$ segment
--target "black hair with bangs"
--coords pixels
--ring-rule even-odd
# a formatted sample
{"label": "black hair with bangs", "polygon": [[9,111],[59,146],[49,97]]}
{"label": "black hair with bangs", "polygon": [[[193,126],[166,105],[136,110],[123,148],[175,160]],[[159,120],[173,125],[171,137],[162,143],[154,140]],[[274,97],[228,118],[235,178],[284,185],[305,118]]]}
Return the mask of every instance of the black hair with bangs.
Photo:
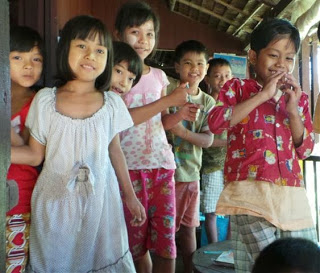
{"label": "black hair with bangs", "polygon": [[142,61],[138,54],[135,51],[130,45],[124,42],[115,41],[113,42],[114,60],[114,65],[116,65],[124,61],[128,63],[128,70],[136,76],[132,86],[133,86],[138,83],[141,77],[142,73]]}
{"label": "black hair with bangs", "polygon": [[140,1],[129,1],[124,4],[121,7],[118,11],[115,22],[115,29],[122,38],[125,30],[125,29],[129,27],[140,26],[150,20],[153,22],[155,35],[155,44],[154,49],[157,48],[160,26],[160,21],[158,17],[152,9],[146,2]]}
{"label": "black hair with bangs", "polygon": [[200,54],[204,54],[205,60],[208,61],[208,57],[209,57],[207,49],[200,41],[194,40],[189,40],[181,43],[176,47],[175,52],[175,62],[177,63],[181,62],[180,61],[185,55],[186,54],[190,52],[194,52]]}
{"label": "black hair with bangs", "polygon": [[300,48],[300,37],[298,29],[290,22],[286,19],[270,18],[266,18],[255,28],[251,34],[250,39],[250,45],[251,49],[255,51],[258,54],[260,50],[267,47],[269,43],[278,39],[279,40],[285,37],[289,37],[294,45],[296,53],[298,53]]}
{"label": "black hair with bangs", "polygon": [[60,39],[58,43],[57,52],[57,65],[56,86],[60,87],[67,83],[67,82],[75,79],[75,76],[72,71],[69,64],[68,59],[71,41],[75,39],[79,39],[83,40],[88,39],[94,39],[97,34],[100,39],[100,43],[107,48],[108,53],[107,58],[107,63],[105,69],[101,75],[96,79],[95,84],[95,88],[101,91],[107,90],[110,85],[113,62],[113,55],[112,40],[111,36],[102,21],[98,19],[91,16],[85,15],[81,15],[73,18],[68,21],[63,28],[61,32]]}
{"label": "black hair with bangs", "polygon": [[35,46],[39,49],[41,55],[44,57],[44,44],[42,39],[39,33],[35,30],[29,27],[25,26],[13,26],[10,30],[10,52],[14,51],[23,52],[28,52],[32,50]]}

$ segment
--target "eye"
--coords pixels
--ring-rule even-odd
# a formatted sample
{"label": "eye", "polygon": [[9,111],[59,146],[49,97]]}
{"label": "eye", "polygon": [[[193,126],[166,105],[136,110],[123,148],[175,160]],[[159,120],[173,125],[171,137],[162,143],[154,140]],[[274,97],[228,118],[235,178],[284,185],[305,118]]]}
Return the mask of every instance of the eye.
{"label": "eye", "polygon": [[33,59],[33,61],[42,63],[43,62],[42,58],[37,57]]}
{"label": "eye", "polygon": [[204,63],[201,62],[197,64],[200,66],[204,66]]}
{"label": "eye", "polygon": [[117,72],[115,73],[122,74],[122,71],[121,70],[116,68],[115,70]]}
{"label": "eye", "polygon": [[97,49],[97,53],[102,54],[104,54],[106,52],[102,49]]}
{"label": "eye", "polygon": [[277,58],[279,56],[275,54],[269,54],[269,56],[273,58]]}
{"label": "eye", "polygon": [[154,33],[148,33],[147,36],[152,38],[153,36],[154,38]]}
{"label": "eye", "polygon": [[15,56],[14,55],[12,59],[17,60],[21,60],[22,58],[20,56],[16,55]]}
{"label": "eye", "polygon": [[75,46],[81,49],[85,49],[86,47],[86,46],[83,42],[82,44],[80,40],[80,43],[79,43]]}
{"label": "eye", "polygon": [[286,59],[289,61],[294,61],[296,59],[293,57],[287,57]]}
{"label": "eye", "polygon": [[129,77],[129,81],[132,82],[137,78],[134,77]]}

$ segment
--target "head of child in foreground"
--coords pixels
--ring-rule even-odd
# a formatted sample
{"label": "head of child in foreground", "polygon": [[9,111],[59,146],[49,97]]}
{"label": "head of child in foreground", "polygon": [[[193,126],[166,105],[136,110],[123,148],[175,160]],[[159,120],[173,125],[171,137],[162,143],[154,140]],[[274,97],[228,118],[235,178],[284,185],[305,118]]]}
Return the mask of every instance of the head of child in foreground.
{"label": "head of child in foreground", "polygon": [[76,80],[80,80],[84,82],[94,82],[94,86],[97,90],[102,91],[109,89],[110,84],[113,62],[112,38],[105,26],[99,19],[85,15],[81,15],[73,18],[67,22],[62,30],[57,49],[57,87],[61,87],[70,81]]}
{"label": "head of child in foreground", "polygon": [[11,84],[14,89],[15,84],[16,85],[28,88],[32,86],[40,79],[42,72],[43,67],[44,47],[42,39],[37,31],[25,26],[16,26],[11,28],[10,33],[10,52],[9,56]]}
{"label": "head of child in foreground", "polygon": [[208,65],[209,63],[209,67],[207,73],[205,77],[205,81],[208,86],[209,94],[215,98],[217,98],[218,94],[219,94],[220,90],[226,82],[232,78],[232,74],[231,67],[230,63],[225,59],[221,58],[214,58],[209,60]]}
{"label": "head of child in foreground", "polygon": [[206,48],[201,42],[194,40],[189,40],[183,42],[176,47],[175,52],[175,70],[179,74],[181,83],[188,82],[190,87],[197,87],[204,78],[207,73],[208,65],[209,67],[208,60],[208,53]]}
{"label": "head of child in foreground", "polygon": [[320,268],[320,248],[312,241],[301,238],[283,238],[275,241],[262,250],[255,262],[252,273],[299,273],[315,273],[319,272]]}
{"label": "head of child in foreground", "polygon": [[278,72],[284,72],[288,74],[293,72],[296,56],[300,47],[300,40],[299,31],[289,21],[282,19],[264,19],[252,33],[250,43],[251,49],[249,52],[249,60],[255,71],[256,75],[256,80],[263,85],[267,78]]}
{"label": "head of child in foreground", "polygon": [[111,86],[111,90],[121,96],[123,96],[130,91],[133,86],[138,82],[141,77],[142,71],[142,62],[140,58],[130,45],[123,42],[115,41],[113,42],[114,60],[114,65],[112,71]]}
{"label": "head of child in foreground", "polygon": [[133,2],[129,1],[122,6],[119,10],[116,17],[115,24],[115,35],[118,40],[128,43],[137,53],[143,61],[150,55],[153,53],[153,50],[156,46],[158,41],[158,37],[160,25],[159,19],[148,4],[142,1],[135,1]]}

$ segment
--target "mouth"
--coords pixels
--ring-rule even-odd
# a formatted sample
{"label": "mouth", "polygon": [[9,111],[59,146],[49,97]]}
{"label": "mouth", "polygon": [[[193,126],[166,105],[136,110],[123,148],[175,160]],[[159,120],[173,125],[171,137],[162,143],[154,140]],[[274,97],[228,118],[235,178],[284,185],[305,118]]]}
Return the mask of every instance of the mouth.
{"label": "mouth", "polygon": [[124,94],[124,91],[119,88],[112,86],[111,89],[112,91],[120,95]]}
{"label": "mouth", "polygon": [[83,64],[80,66],[86,70],[92,71],[95,70],[95,67],[91,65],[87,64]]}

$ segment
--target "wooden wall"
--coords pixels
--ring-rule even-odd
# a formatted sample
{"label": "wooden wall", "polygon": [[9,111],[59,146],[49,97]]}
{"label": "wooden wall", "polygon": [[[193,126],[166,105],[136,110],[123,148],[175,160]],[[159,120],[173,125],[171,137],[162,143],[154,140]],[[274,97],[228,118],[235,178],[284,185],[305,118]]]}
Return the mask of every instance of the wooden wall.
{"label": "wooden wall", "polygon": [[[204,43],[211,53],[217,52],[243,54],[243,44],[237,39],[224,33],[217,31],[211,27],[196,22],[175,13],[171,12],[165,0],[146,0],[152,7],[160,17],[161,24],[160,33],[160,38],[158,48],[163,49],[173,49],[181,42],[185,40],[194,39],[198,40]],[[67,1],[61,0],[57,0],[57,23],[60,30],[68,19],[76,15],[83,14],[89,14],[95,16],[104,21],[110,31],[114,31],[114,22],[117,11],[121,5],[128,0],[110,0],[106,1],[102,0],[81,0],[83,1],[71,0]]]}

